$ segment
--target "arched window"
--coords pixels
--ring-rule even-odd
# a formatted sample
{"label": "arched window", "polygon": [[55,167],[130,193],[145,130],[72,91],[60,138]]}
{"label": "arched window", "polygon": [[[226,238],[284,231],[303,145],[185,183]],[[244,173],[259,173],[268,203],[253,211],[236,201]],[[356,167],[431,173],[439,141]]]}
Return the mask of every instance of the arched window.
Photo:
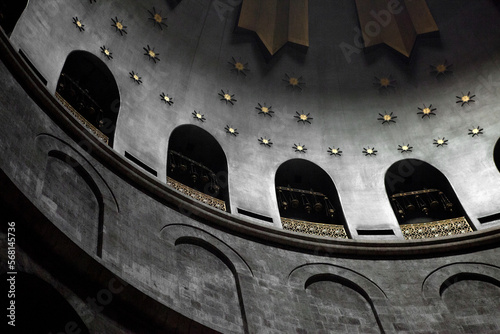
{"label": "arched window", "polygon": [[17,22],[28,4],[28,0],[22,0],[10,1],[6,0],[4,1],[0,1],[0,25],[9,37],[13,31],[15,27]]}
{"label": "arched window", "polygon": [[206,131],[194,125],[183,125],[176,128],[172,133],[169,140],[167,167],[167,184],[207,204],[222,210],[229,212],[228,174],[226,157],[221,147],[214,137]]}
{"label": "arched window", "polygon": [[[10,289],[14,289],[15,296],[4,298],[3,309],[7,311],[7,315],[10,313],[9,308],[11,299],[15,301],[14,319],[7,316],[5,321],[15,320],[15,333],[67,333],[70,327],[72,333],[88,334],[89,330],[78,314],[63,296],[53,287],[43,280],[35,276],[18,271],[14,281],[8,281],[12,276],[6,274],[0,275],[0,278],[5,286],[4,291],[8,292]],[[15,288],[9,285],[14,282]]]}
{"label": "arched window", "polygon": [[311,162],[301,159],[292,159],[282,164],[276,172],[275,181],[277,200],[283,228],[293,231],[332,237],[347,238],[348,236],[345,219],[334,183],[326,172],[318,166]]}
{"label": "arched window", "polygon": [[494,161],[496,165],[496,166],[500,173],[500,139],[499,139],[496,144],[494,150]]}
{"label": "arched window", "polygon": [[[385,177],[385,185],[387,193],[399,223],[402,227],[404,236],[410,239],[435,237],[470,232],[472,230],[465,212],[453,189],[447,179],[439,170],[427,163],[414,159],[406,159],[394,163],[387,171]],[[417,229],[412,229],[411,224],[419,224]]]}
{"label": "arched window", "polygon": [[112,146],[120,104],[120,97],[118,87],[113,75],[104,62],[94,55],[85,51],[74,51],[68,56],[61,73],[57,86],[56,95],[61,102],[93,133],[102,140]]}

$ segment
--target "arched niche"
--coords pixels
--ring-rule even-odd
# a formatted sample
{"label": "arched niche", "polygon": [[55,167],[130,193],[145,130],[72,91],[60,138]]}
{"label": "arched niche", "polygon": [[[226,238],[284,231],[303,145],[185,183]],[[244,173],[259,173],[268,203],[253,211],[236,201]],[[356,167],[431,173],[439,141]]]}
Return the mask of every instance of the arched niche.
{"label": "arched niche", "polygon": [[[15,276],[15,282],[12,287],[15,291],[15,295],[13,298],[3,298],[3,311],[9,308],[11,299],[15,301],[15,327],[5,326],[14,329],[16,333],[73,333],[88,334],[89,330],[78,314],[63,296],[53,287],[43,280],[33,275],[21,272],[18,272]],[[12,280],[7,281],[13,277],[8,274],[0,275],[6,296],[10,289]],[[5,321],[11,321],[8,316]],[[7,315],[11,312],[7,310]]]}
{"label": "arched niche", "polygon": [[176,244],[175,253],[177,267],[176,272],[179,278],[178,282],[180,295],[178,301],[179,306],[188,316],[195,317],[201,314],[202,318],[197,320],[217,330],[235,333],[245,333],[246,324],[242,315],[242,302],[239,283],[226,263],[213,252],[211,248],[206,245],[180,241]]}
{"label": "arched niche", "polygon": [[437,169],[428,163],[415,159],[405,159],[394,163],[387,171],[385,177],[385,183],[386,191],[396,216],[400,225],[406,224],[427,223],[462,217],[464,217],[468,220],[465,212],[452,187],[446,177]]}
{"label": "arched niche", "polygon": [[117,84],[113,75],[105,63],[96,56],[91,53],[84,51],[73,51],[68,55],[60,75],[56,90],[56,95],[73,114],[78,113],[81,117],[76,116],[82,121],[89,130],[102,140],[112,146],[113,142],[120,105],[120,96]]}
{"label": "arched niche", "polygon": [[[312,162],[302,159],[293,159],[283,163],[276,172],[275,181],[276,193],[280,215],[283,223],[286,218],[311,223],[330,224],[339,226],[343,226],[347,234],[346,223],[337,191],[333,182],[329,175],[321,168]],[[311,233],[321,235],[323,233]],[[284,229],[288,227],[283,224]],[[309,226],[314,229],[313,225]]]}
{"label": "arched niche", "polygon": [[322,323],[327,328],[336,332],[351,333],[384,333],[379,317],[372,301],[366,292],[359,286],[355,283],[340,276],[329,274],[321,274],[309,278],[305,284],[305,290],[308,297],[310,307],[316,311],[311,312],[316,321]]}
{"label": "arched niche", "polygon": [[216,207],[225,211],[230,212],[227,159],[221,146],[213,136],[202,128],[192,125],[182,125],[174,129],[170,137],[168,149],[167,170],[168,183],[178,189],[212,206]]}
{"label": "arched niche", "polygon": [[496,144],[494,150],[494,161],[496,166],[500,173],[500,139],[499,139]]}
{"label": "arched niche", "polygon": [[48,151],[48,157],[43,185],[41,195],[42,199],[64,223],[63,230],[69,235],[79,241],[82,246],[89,250],[96,249],[96,253],[100,258],[102,255],[104,216],[104,205],[102,193],[94,180],[88,172],[78,161],[66,154],[56,150]]}
{"label": "arched niche", "polygon": [[4,0],[0,2],[0,25],[8,36],[10,36],[14,29],[20,17],[24,11],[27,7],[29,2],[28,0]]}
{"label": "arched niche", "polygon": [[479,333],[494,332],[498,332],[497,321],[500,316],[500,281],[486,275],[473,273],[460,273],[447,279],[442,285],[440,289],[441,298],[447,309],[454,317],[454,324],[459,328],[465,328],[473,332]]}

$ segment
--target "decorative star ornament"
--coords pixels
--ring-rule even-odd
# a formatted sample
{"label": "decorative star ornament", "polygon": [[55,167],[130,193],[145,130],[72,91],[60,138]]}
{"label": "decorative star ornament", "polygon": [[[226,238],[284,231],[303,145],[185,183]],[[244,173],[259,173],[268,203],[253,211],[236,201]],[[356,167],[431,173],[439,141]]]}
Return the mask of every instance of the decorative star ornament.
{"label": "decorative star ornament", "polygon": [[297,122],[302,122],[304,124],[309,123],[307,124],[311,124],[312,117],[309,117],[310,113],[305,114],[305,113],[301,112],[303,113],[296,112],[297,115],[293,117],[297,119]]}
{"label": "decorative star ornament", "polygon": [[362,153],[366,155],[364,156],[374,156],[376,155],[378,151],[373,147],[372,148],[368,147],[369,148],[363,148],[363,149]]}
{"label": "decorative star ornament", "polygon": [[235,101],[236,103],[237,101],[238,100],[234,99],[235,94],[231,95],[230,94],[228,90],[228,92],[224,92],[221,88],[221,93],[219,93],[217,94],[221,97],[220,99],[221,101],[225,101],[227,103],[225,104],[229,103],[232,105],[234,105]]}
{"label": "decorative star ornament", "polygon": [[408,144],[406,145],[402,144],[404,145],[398,145],[398,150],[402,153],[407,153],[412,152],[413,147]]}
{"label": "decorative star ornament", "polygon": [[244,76],[248,75],[245,73],[250,71],[250,69],[248,67],[248,63],[245,63],[239,60],[238,61],[233,57],[232,56],[231,61],[227,62],[231,65],[232,65],[231,71],[233,71],[237,73],[239,76],[239,74],[243,74]]}
{"label": "decorative star ornament", "polygon": [[397,116],[393,116],[393,112],[392,112],[389,114],[387,114],[386,111],[384,115],[380,113],[379,114],[380,118],[377,119],[383,122],[381,123],[384,124],[396,123],[395,118],[396,120]]}
{"label": "decorative star ornament", "polygon": [[150,20],[153,22],[153,26],[158,26],[162,31],[163,29],[163,27],[168,27],[167,24],[163,23],[166,18],[161,15],[161,11],[159,12],[157,12],[155,8],[154,6],[152,11],[148,10],[149,13],[151,17],[147,19]]}
{"label": "decorative star ornament", "polygon": [[162,92],[160,95],[161,100],[165,103],[169,105],[172,105],[174,103],[173,98],[169,97],[169,96]]}
{"label": "decorative star ornament", "polygon": [[238,129],[233,128],[228,125],[226,125],[225,129],[226,133],[231,134],[229,135],[237,136],[239,134],[236,130]]}
{"label": "decorative star ornament", "polygon": [[267,147],[271,147],[273,144],[270,139],[263,137],[261,137],[261,138],[257,140],[259,141],[261,145],[263,145]]}
{"label": "decorative star ornament", "polygon": [[337,156],[341,156],[343,152],[338,148],[332,147],[334,148],[329,147],[327,151],[327,152],[331,154],[329,155]]}
{"label": "decorative star ornament", "polygon": [[109,60],[113,59],[112,54],[112,52],[107,48],[105,47],[107,46],[101,46],[101,48],[100,49],[102,54]]}
{"label": "decorative star ornament", "polygon": [[192,116],[193,114],[193,118],[194,118],[201,122],[203,122],[207,119],[203,115],[195,110],[194,112],[193,110]]}
{"label": "decorative star ornament", "polygon": [[302,80],[302,76],[298,77],[294,76],[289,76],[289,75],[285,73],[285,75],[283,79],[281,79],[287,83],[287,87],[296,88],[300,90],[304,89],[301,87],[306,84]]}
{"label": "decorative star ornament", "polygon": [[115,28],[115,32],[116,31],[120,33],[120,35],[127,34],[127,32],[125,29],[128,27],[123,25],[123,21],[119,21],[117,17],[113,18],[115,19],[111,18],[111,19],[113,23],[111,26]]}
{"label": "decorative star ornament", "polygon": [[468,135],[471,135],[473,137],[478,136],[482,134],[484,129],[479,126],[475,127],[477,128],[469,129],[469,131]]}
{"label": "decorative star ornament", "polygon": [[275,112],[272,110],[272,106],[268,107],[267,107],[265,103],[262,106],[259,102],[257,107],[254,108],[260,111],[257,113],[260,114],[266,115],[270,117],[272,117],[272,114]]}
{"label": "decorative star ornament", "polygon": [[452,73],[451,66],[452,68],[453,64],[448,64],[447,60],[443,61],[445,62],[435,65],[430,65],[431,69],[432,69],[431,72],[433,74],[437,77],[446,75],[448,73]]}
{"label": "decorative star ornament", "polygon": [[84,26],[84,24],[77,18],[79,17],[73,17],[73,22],[77,28],[78,28],[80,32],[85,31]]}
{"label": "decorative star ornament", "polygon": [[298,145],[296,144],[295,143],[293,147],[292,147],[295,151],[296,152],[302,153],[306,153],[307,149],[305,146],[306,145],[302,145],[299,143]]}
{"label": "decorative star ornament", "polygon": [[379,77],[375,77],[375,80],[374,85],[381,89],[395,88],[396,80],[392,78],[392,75],[388,75],[380,78]]}
{"label": "decorative star ornament", "polygon": [[476,101],[472,99],[476,96],[475,95],[471,95],[470,90],[468,93],[464,95],[462,92],[462,96],[457,96],[455,97],[459,100],[455,102],[457,103],[461,103],[462,108],[465,104],[470,105],[471,102],[475,102]]}
{"label": "decorative star ornament", "polygon": [[139,85],[142,84],[142,79],[138,74],[133,71],[131,71],[130,73],[129,71],[130,78]]}
{"label": "decorative star ornament", "polygon": [[442,147],[448,145],[448,140],[443,137],[443,138],[434,139],[434,143],[432,144],[435,144],[437,148],[438,147]]}
{"label": "decorative star ornament", "polygon": [[154,48],[150,48],[150,47],[148,44],[146,49],[146,47],[143,47],[144,51],[145,51],[144,56],[145,54],[148,58],[148,60],[153,60],[155,64],[158,61],[160,61],[159,57],[158,59],[159,53],[154,52]]}
{"label": "decorative star ornament", "polygon": [[426,117],[430,118],[431,115],[437,115],[433,112],[437,110],[436,108],[432,108],[432,103],[428,108],[424,103],[424,107],[422,108],[417,108],[421,111],[416,113],[423,116],[422,117],[422,120],[425,116]]}

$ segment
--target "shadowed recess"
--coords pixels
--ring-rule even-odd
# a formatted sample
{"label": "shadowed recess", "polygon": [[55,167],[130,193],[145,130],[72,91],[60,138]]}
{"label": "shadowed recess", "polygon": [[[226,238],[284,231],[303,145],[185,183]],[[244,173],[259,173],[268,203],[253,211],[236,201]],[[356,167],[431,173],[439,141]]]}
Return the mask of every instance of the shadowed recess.
{"label": "shadowed recess", "polygon": [[113,147],[113,142],[120,105],[120,96],[117,84],[113,75],[105,63],[95,55],[85,51],[73,51],[68,56],[62,69],[56,91],[64,100],[99,131],[109,138],[109,145]]}
{"label": "shadowed recess", "polygon": [[0,2],[0,25],[8,36],[10,36],[23,12],[27,8],[29,1],[27,0],[18,0],[12,1],[4,0]]}
{"label": "shadowed recess", "polygon": [[[378,326],[380,333],[385,333],[378,315],[373,303],[369,295],[360,286],[353,282],[340,276],[332,274],[319,274],[311,277],[305,282],[304,287],[306,290],[316,283],[324,282],[328,282],[337,283],[348,288],[352,290],[361,296],[368,304],[372,312]],[[335,303],[340,302],[337,300],[329,301]]]}
{"label": "shadowed recess", "polygon": [[387,194],[399,223],[403,224],[426,223],[467,216],[462,206],[447,178],[437,169],[428,163],[415,159],[405,159],[394,163],[387,171],[385,177],[385,186]]}
{"label": "shadowed recess", "polygon": [[198,238],[188,237],[181,237],[175,241],[175,246],[184,245],[192,245],[197,246],[202,248],[219,259],[231,272],[233,276],[237,294],[238,298],[238,302],[240,310],[244,333],[249,333],[248,324],[243,299],[239,277],[238,273],[234,265],[228,257],[220,250],[206,241]]}
{"label": "shadowed recess", "polygon": [[[9,300],[15,300],[15,327],[8,327],[8,330],[15,328],[15,333],[72,333],[89,334],[89,331],[85,324],[77,313],[63,296],[53,287],[43,280],[33,275],[21,272],[18,272],[15,276],[15,299],[4,298],[3,307],[5,311],[9,306]],[[0,278],[4,287],[3,291],[7,293],[10,283],[6,280],[13,277],[7,274],[2,274]],[[9,330],[2,333],[11,333]]]}
{"label": "shadowed recess", "polygon": [[[329,223],[346,226],[344,215],[336,188],[330,176],[321,168],[312,162],[302,159],[293,159],[283,163],[276,172],[275,181],[275,187],[283,187],[317,193],[319,194],[305,194],[295,191],[289,191],[277,189],[277,197],[280,214],[281,217],[296,219],[319,223]],[[328,208],[325,202],[324,196],[326,196],[328,201],[333,205],[334,213],[332,214],[326,211]],[[318,202],[322,206],[317,206]],[[286,201],[287,205],[283,204]]]}
{"label": "shadowed recess", "polygon": [[78,175],[82,178],[89,187],[94,195],[96,200],[98,204],[98,224],[96,252],[97,256],[101,257],[102,255],[103,240],[104,218],[104,204],[102,195],[97,185],[85,168],[79,164],[76,160],[62,152],[53,150],[48,153],[49,156],[57,159],[73,168]]}
{"label": "shadowed recess", "polygon": [[169,140],[167,167],[167,176],[187,186],[200,192],[223,201],[226,203],[226,211],[230,212],[227,160],[223,149],[214,137],[204,129],[193,125],[182,125],[173,130]]}
{"label": "shadowed recess", "polygon": [[494,150],[493,155],[494,161],[496,166],[500,173],[500,139],[499,139],[496,144]]}
{"label": "shadowed recess", "polygon": [[444,292],[450,287],[454,284],[463,281],[479,281],[489,283],[494,285],[500,289],[500,282],[496,279],[489,276],[484,275],[475,273],[460,273],[450,277],[445,281],[442,284],[439,291],[439,295],[442,297]]}

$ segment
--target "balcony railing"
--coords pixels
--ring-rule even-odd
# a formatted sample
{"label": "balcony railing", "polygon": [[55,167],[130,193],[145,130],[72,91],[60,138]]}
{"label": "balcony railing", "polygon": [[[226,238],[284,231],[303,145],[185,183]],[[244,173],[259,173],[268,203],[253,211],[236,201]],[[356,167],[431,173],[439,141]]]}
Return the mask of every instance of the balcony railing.
{"label": "balcony railing", "polygon": [[328,237],[344,239],[348,239],[346,231],[343,225],[326,224],[304,221],[281,217],[281,221],[283,229],[295,232],[321,236]]}
{"label": "balcony railing", "polygon": [[406,224],[400,226],[403,235],[406,240],[421,239],[435,238],[454,235],[469,233],[473,231],[469,223],[465,217],[460,217],[456,218],[426,223]]}
{"label": "balcony railing", "polygon": [[187,186],[167,176],[167,185],[177,190],[178,191],[188,195],[197,200],[218,209],[226,212],[226,203],[222,200],[213,197],[194,189]]}
{"label": "balcony railing", "polygon": [[98,138],[106,144],[109,145],[109,138],[105,135],[97,128],[92,124],[84,117],[77,111],[72,107],[70,103],[65,100],[57,91],[55,94],[56,97],[67,110],[79,121],[85,126],[85,128],[95,135]]}

